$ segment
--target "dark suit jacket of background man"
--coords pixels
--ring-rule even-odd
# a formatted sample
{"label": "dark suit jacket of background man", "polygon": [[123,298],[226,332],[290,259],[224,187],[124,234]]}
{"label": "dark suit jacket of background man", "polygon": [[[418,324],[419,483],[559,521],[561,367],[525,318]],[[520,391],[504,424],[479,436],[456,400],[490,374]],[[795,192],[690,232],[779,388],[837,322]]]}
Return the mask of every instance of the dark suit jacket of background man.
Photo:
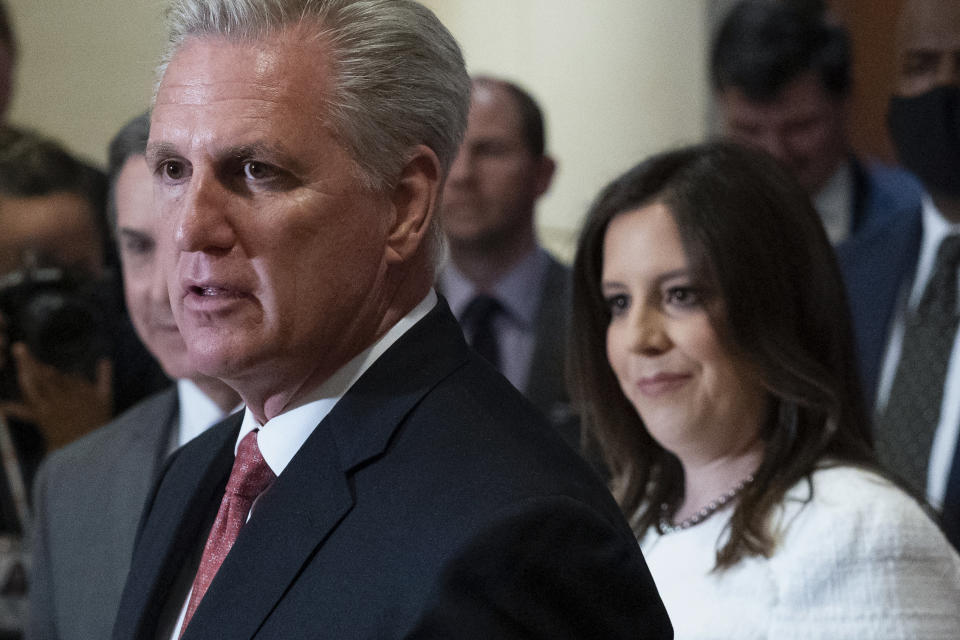
{"label": "dark suit jacket of background man", "polygon": [[138,404],[102,428],[51,454],[41,466],[34,489],[36,516],[32,578],[30,588],[30,612],[26,637],[30,640],[86,640],[109,637],[127,574],[138,522],[163,458],[166,454],[179,406],[176,385]]}
{"label": "dark suit jacket of background man", "polygon": [[569,324],[571,288],[570,279],[570,270],[551,256],[542,291],[536,292],[540,299],[536,320],[536,335],[525,395],[548,419],[558,430],[567,442],[575,448],[579,448],[579,423],[571,408],[564,374],[567,333]]}
{"label": "dark suit jacket of background man", "polygon": [[[885,352],[901,297],[914,280],[922,238],[922,210],[919,208],[897,212],[853,239],[839,246],[837,251],[847,290],[856,341],[859,368],[867,406],[871,411],[875,407]],[[960,549],[960,447],[958,445],[950,471],[943,509],[943,523],[946,534],[955,548]]]}
{"label": "dark suit jacket of background man", "polygon": [[849,162],[853,184],[850,234],[848,240],[904,210],[920,207],[922,192],[922,187],[915,177],[904,169],[884,165],[877,163],[864,163],[851,154]]}
{"label": "dark suit jacket of background man", "polygon": [[[528,294],[537,297],[538,303],[534,321],[535,329],[534,345],[529,364],[528,376],[524,395],[548,420],[558,431],[571,447],[580,450],[580,427],[578,418],[572,408],[566,387],[565,366],[570,310],[571,288],[570,269],[548,254],[548,266],[541,286]],[[443,293],[442,282],[439,278],[435,285],[439,293]]]}
{"label": "dark suit jacket of background man", "polygon": [[[443,300],[369,368],[321,422],[271,488],[262,495],[185,632],[182,639],[407,638],[672,638],[669,621],[632,533],[605,487],[505,379],[467,348],[457,323]],[[203,543],[230,471],[241,418],[235,417],[206,432],[173,456],[148,503],[114,632],[114,639],[153,638],[168,590],[182,567]]]}

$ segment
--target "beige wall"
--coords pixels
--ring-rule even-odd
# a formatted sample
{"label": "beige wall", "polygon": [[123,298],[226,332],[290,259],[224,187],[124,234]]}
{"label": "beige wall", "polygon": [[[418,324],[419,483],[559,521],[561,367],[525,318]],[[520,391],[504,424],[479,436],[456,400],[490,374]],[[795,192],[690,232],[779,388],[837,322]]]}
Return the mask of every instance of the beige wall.
{"label": "beige wall", "polygon": [[548,145],[559,164],[556,180],[537,211],[542,242],[565,258],[571,257],[576,230],[590,202],[605,183],[651,153],[679,143],[699,141],[704,134],[708,107],[705,64],[707,33],[706,0],[425,0],[460,41],[470,72],[501,75],[521,83],[539,99],[547,115]]}
{"label": "beige wall", "polygon": [[[704,66],[707,0],[426,0],[462,44],[470,71],[503,75],[524,84],[542,102],[548,117],[549,146],[560,163],[556,181],[540,207],[540,233],[546,245],[569,259],[576,228],[592,198],[604,183],[649,153],[677,143],[697,141],[704,133],[707,107]],[[162,0],[8,0],[21,47],[21,57],[10,121],[39,128],[91,159],[103,163],[109,137],[126,120],[147,106],[153,82],[153,68],[163,41]]]}
{"label": "beige wall", "polygon": [[161,0],[7,0],[20,48],[20,57],[12,106],[8,119],[13,123],[34,127],[60,140],[73,150],[99,164],[104,164],[108,140],[124,122],[147,107],[152,90],[154,66],[163,41]]}

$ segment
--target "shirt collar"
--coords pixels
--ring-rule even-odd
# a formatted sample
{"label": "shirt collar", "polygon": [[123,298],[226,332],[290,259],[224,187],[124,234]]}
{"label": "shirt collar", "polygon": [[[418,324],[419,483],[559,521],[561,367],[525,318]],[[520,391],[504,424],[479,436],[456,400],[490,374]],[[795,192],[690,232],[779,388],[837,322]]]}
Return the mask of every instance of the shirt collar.
{"label": "shirt collar", "polygon": [[425,298],[412,310],[369,347],[357,355],[322,383],[298,405],[269,420],[261,427],[250,410],[246,410],[234,450],[235,455],[240,441],[250,431],[259,428],[258,444],[265,461],[274,473],[279,476],[315,428],[330,412],[339,400],[373,363],[408,330],[426,315],[437,303],[437,294],[431,289]]}
{"label": "shirt collar", "polygon": [[922,239],[915,280],[910,299],[910,306],[918,304],[928,279],[934,267],[937,253],[941,243],[947,236],[960,234],[960,223],[952,223],[944,217],[928,194],[924,193],[922,197]]}
{"label": "shirt collar", "polygon": [[[549,256],[543,248],[536,247],[506,273],[486,292],[496,297],[507,312],[517,321],[526,326],[532,326],[535,321],[541,296],[532,294],[541,291],[549,266]],[[466,278],[451,260],[446,266],[441,276],[441,286],[453,313],[459,320],[469,303],[480,291],[473,282]]]}
{"label": "shirt collar", "polygon": [[[190,379],[179,379],[176,381],[179,409],[179,419],[174,448],[182,446],[228,415]],[[232,409],[231,413],[239,410],[243,407],[242,403]]]}
{"label": "shirt collar", "polygon": [[849,235],[852,226],[851,222],[852,214],[852,200],[854,187],[853,176],[849,162],[842,162],[823,187],[813,198],[813,203],[820,217],[830,240],[834,244],[839,243]]}

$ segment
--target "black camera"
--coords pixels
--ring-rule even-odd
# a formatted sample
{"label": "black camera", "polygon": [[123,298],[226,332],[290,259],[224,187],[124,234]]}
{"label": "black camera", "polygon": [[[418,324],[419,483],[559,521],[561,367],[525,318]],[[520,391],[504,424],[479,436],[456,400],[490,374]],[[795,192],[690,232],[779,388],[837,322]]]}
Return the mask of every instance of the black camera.
{"label": "black camera", "polygon": [[20,391],[10,347],[15,342],[24,342],[34,358],[63,372],[83,375],[91,381],[95,381],[97,361],[110,355],[115,313],[115,297],[108,281],[97,280],[71,273],[58,267],[44,267],[32,266],[0,277],[0,309],[6,341],[0,367],[0,400],[20,400]]}

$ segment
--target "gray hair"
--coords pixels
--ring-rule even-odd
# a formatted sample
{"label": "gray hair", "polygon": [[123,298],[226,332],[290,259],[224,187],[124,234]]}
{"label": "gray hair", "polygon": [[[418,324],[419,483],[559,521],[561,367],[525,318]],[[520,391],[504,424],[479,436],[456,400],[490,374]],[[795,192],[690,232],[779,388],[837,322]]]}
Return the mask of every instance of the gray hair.
{"label": "gray hair", "polygon": [[413,147],[423,143],[437,154],[445,176],[457,152],[465,128],[469,104],[470,84],[460,49],[452,36],[429,9],[410,0],[172,0],[168,10],[169,42],[158,70],[160,79],[176,51],[191,37],[218,36],[237,41],[259,41],[286,27],[317,23],[317,38],[330,44],[335,79],[333,93],[328,100],[325,114],[332,129],[350,151],[366,187],[379,190],[394,184]]}

